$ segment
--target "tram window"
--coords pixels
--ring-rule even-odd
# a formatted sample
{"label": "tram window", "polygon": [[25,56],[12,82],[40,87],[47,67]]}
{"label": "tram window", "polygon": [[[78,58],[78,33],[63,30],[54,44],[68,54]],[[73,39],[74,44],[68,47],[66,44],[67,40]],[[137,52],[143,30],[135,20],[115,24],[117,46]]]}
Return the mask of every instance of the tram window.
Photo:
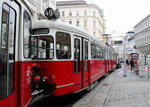
{"label": "tram window", "polygon": [[34,58],[38,59],[36,58],[41,59],[52,59],[54,56],[54,47],[53,42],[54,44],[53,40],[54,41],[52,36],[32,36],[31,39],[31,52],[33,60]]}
{"label": "tram window", "polygon": [[101,53],[100,48],[97,44],[96,49],[97,54],[95,55],[97,55],[97,59],[100,59],[101,57]]}
{"label": "tram window", "polygon": [[38,53],[38,58],[46,58],[46,41],[44,40],[39,40],[39,44]]}
{"label": "tram window", "polygon": [[100,59],[104,59],[104,51],[102,47],[100,47],[100,53],[99,51],[100,57]]}
{"label": "tram window", "polygon": [[84,55],[85,55],[83,63],[84,64],[83,67],[85,68],[83,68],[86,73],[88,70],[88,43],[89,42],[85,41],[84,46]]}
{"label": "tram window", "polygon": [[74,71],[75,73],[79,73],[80,71],[80,40],[76,38],[74,40],[74,61],[75,59],[74,64]]}
{"label": "tram window", "polygon": [[57,59],[70,59],[71,57],[71,44],[70,35],[67,33],[61,32],[57,32],[56,35],[56,55]]}
{"label": "tram window", "polygon": [[26,58],[30,58],[31,55],[30,50],[30,42],[29,39],[30,41],[30,36],[31,24],[31,20],[29,15],[25,10],[24,15],[24,57]]}
{"label": "tram window", "polygon": [[97,55],[96,57],[96,44],[92,42],[91,45],[91,59],[96,59]]}
{"label": "tram window", "polygon": [[13,93],[14,89],[14,62],[15,58],[14,57],[15,38],[15,34],[16,18],[16,14],[15,10],[11,8],[11,7],[4,3],[3,6],[2,13],[1,32],[0,51],[0,99],[4,98],[8,96]]}
{"label": "tram window", "polygon": [[88,43],[89,42],[85,41],[85,59],[88,60]]}

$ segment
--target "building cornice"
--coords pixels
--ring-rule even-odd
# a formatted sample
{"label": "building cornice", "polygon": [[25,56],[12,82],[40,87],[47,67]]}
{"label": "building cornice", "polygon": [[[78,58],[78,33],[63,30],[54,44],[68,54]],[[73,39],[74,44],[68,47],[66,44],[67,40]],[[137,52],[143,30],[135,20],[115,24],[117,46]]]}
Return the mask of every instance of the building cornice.
{"label": "building cornice", "polygon": [[[82,4],[77,4],[79,5],[73,4],[73,3],[69,5],[70,4],[66,4],[58,5],[60,3],[65,1],[58,1],[60,2],[56,2],[56,7],[59,8],[82,8],[80,7],[84,8],[88,7],[86,8],[94,8],[98,10],[100,15],[101,16],[100,12],[101,14],[101,8],[100,10],[99,6],[92,4],[86,4],[88,3]],[[73,1],[67,1],[68,3]],[[81,0],[81,1],[82,1],[83,0]]]}

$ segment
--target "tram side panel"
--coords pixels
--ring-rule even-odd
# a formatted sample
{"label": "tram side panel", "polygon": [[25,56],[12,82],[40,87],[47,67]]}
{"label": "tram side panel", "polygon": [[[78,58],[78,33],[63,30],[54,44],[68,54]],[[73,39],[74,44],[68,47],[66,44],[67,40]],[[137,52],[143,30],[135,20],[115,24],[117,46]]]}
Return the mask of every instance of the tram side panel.
{"label": "tram side panel", "polygon": [[97,42],[91,41],[90,50],[90,54],[91,58],[90,59],[90,84],[91,84],[96,81],[106,73],[105,70],[105,65],[104,54],[104,50],[102,45],[100,44],[95,43]]}
{"label": "tram side panel", "polygon": [[18,96],[18,102],[21,107],[22,107],[26,105],[27,106],[29,105],[32,99],[31,92],[32,94],[32,90],[30,89],[32,89],[31,85],[33,81],[32,80],[32,62],[23,62],[19,61],[18,63],[19,69],[18,67],[19,72],[18,70],[18,75],[20,75],[17,82],[19,86],[18,91],[19,95]]}
{"label": "tram side panel", "polygon": [[90,83],[92,83],[99,79],[100,78],[105,74],[105,67],[103,63],[104,63],[104,60],[91,60],[90,63]]}
{"label": "tram side panel", "polygon": [[74,91],[74,85],[75,87],[74,80],[74,71],[73,73],[74,69],[73,70],[74,66],[74,62],[72,61],[47,61],[43,62],[38,62],[38,64],[39,64],[41,68],[40,67],[41,71],[41,77],[45,75],[49,78],[50,81],[46,84],[51,84],[52,80],[51,82],[51,78],[55,79],[53,81],[56,85],[55,96],[59,96],[71,93]]}
{"label": "tram side panel", "polygon": [[116,67],[117,64],[115,58],[113,61],[113,68],[114,70],[117,66]]}

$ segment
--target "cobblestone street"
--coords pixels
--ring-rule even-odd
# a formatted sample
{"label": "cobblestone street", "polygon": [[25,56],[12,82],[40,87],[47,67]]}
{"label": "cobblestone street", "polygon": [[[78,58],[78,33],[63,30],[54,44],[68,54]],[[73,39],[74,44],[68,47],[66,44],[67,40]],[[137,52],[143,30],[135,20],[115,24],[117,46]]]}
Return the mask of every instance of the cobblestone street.
{"label": "cobblestone street", "polygon": [[72,106],[75,107],[150,107],[150,80],[147,80],[149,79],[142,77],[144,78],[139,77],[135,72],[128,70],[126,72],[126,77],[124,77],[124,68],[117,70],[109,75],[103,82],[103,83],[97,86],[90,92],[79,101]]}

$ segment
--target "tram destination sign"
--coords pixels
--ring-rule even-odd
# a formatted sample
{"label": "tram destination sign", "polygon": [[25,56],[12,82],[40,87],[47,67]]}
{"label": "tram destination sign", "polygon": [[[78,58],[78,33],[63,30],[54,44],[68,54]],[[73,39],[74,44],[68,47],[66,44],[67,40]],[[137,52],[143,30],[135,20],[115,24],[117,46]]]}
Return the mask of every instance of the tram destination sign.
{"label": "tram destination sign", "polygon": [[114,44],[122,44],[122,41],[114,41]]}

